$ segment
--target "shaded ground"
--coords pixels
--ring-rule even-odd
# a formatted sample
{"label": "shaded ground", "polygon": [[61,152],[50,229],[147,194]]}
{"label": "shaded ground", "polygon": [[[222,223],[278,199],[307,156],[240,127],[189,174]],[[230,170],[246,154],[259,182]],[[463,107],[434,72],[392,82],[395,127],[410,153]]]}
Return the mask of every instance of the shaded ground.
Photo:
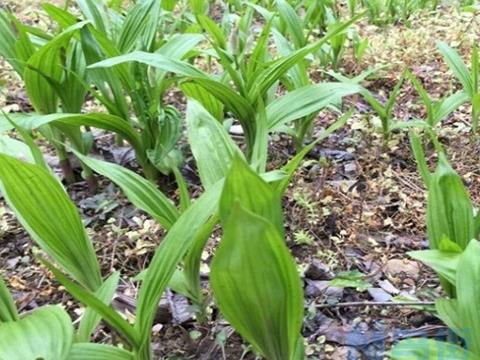
{"label": "shaded ground", "polygon": [[[311,359],[382,359],[392,340],[408,336],[444,336],[445,330],[432,314],[418,308],[394,306],[336,305],[347,302],[376,302],[382,304],[394,298],[432,302],[440,294],[436,277],[424,266],[408,258],[407,251],[425,248],[425,194],[405,134],[395,134],[386,147],[373,125],[379,122],[360,98],[352,97],[346,102],[358,110],[346,126],[316,148],[299,169],[283,201],[288,241],[304,279],[306,316],[304,334],[308,342],[307,353]],[[345,73],[356,74],[370,66],[387,64],[390,68],[380,71],[378,78],[368,81],[368,88],[381,97],[390,92],[404,66],[409,66],[433,97],[447,94],[458,88],[436,49],[435,40],[444,40],[460,48],[465,57],[478,32],[478,24],[471,15],[459,15],[451,8],[432,14],[421,14],[407,27],[401,24],[380,28],[362,23],[358,27],[360,34],[369,38],[370,46],[363,60],[356,63],[347,52],[343,67]],[[164,233],[159,226],[128,203],[117,188],[102,179],[99,194],[90,196],[83,181],[71,186],[68,191],[80,210],[93,240],[105,274],[114,269],[121,270],[123,277],[115,305],[128,316],[133,316],[137,284],[130,279],[146,266]],[[194,322],[185,299],[169,292],[162,303],[154,332],[155,346],[158,358],[237,359],[248,349],[219,316],[214,306],[211,307],[211,320],[202,327]],[[46,303],[64,303],[74,317],[81,315],[81,309],[33,258],[34,246],[0,199],[0,266],[21,311],[30,310]],[[479,198],[478,144],[468,137],[469,109],[465,106],[444,122],[441,134],[453,166],[463,176],[475,203]],[[29,110],[29,105],[19,83],[6,68],[1,68],[0,77],[8,83],[8,91],[3,90],[0,105],[7,111]],[[412,85],[405,83],[395,112],[398,119],[406,120],[424,115]],[[112,148],[111,136],[99,134],[96,150],[110,160],[129,164],[132,155],[125,149]],[[271,166],[284,163],[293,152],[293,147],[287,138],[274,136],[271,143]],[[28,21],[41,21],[35,10],[36,2],[14,10]],[[321,113],[316,122],[315,134],[336,119],[334,114]],[[326,282],[343,272],[345,288],[330,287]],[[188,161],[184,171],[190,181],[190,191],[199,190]],[[204,257],[203,273],[208,276],[208,262],[216,239],[212,239]],[[111,341],[108,329],[100,329],[96,335],[98,341]],[[165,179],[160,186],[174,197],[170,179]],[[435,155],[429,155],[431,164],[435,165]],[[255,358],[250,352],[245,359]],[[314,77],[322,81],[317,72]]]}

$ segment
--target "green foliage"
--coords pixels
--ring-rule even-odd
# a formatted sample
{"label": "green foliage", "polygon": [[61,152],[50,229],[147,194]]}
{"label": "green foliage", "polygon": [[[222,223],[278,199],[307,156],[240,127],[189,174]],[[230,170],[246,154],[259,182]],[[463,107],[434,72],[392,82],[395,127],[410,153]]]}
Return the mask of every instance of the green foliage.
{"label": "green foliage", "polygon": [[[475,212],[467,190],[461,178],[453,169],[448,162],[445,154],[438,144],[438,164],[434,173],[430,173],[427,164],[425,155],[419,137],[412,132],[410,136],[412,144],[412,149],[416,159],[419,170],[428,191],[427,206],[427,230],[429,245],[432,250],[459,252],[465,249],[472,239],[477,239],[479,234],[479,216]],[[451,283],[445,280],[442,275],[442,284],[445,290],[449,295],[454,296],[455,290]],[[437,142],[435,135],[431,134],[433,142]],[[446,261],[445,266],[450,266]],[[447,278],[452,277],[448,273]]]}
{"label": "green foliage", "polygon": [[[393,350],[392,358],[401,358],[405,354],[419,357],[427,350],[437,354],[446,351],[469,357],[480,355],[480,346],[474,338],[458,329],[466,326],[478,332],[478,288],[467,284],[479,281],[477,237],[480,223],[461,179],[449,165],[433,129],[468,99],[472,104],[472,127],[476,129],[479,115],[478,76],[478,54],[474,46],[470,71],[455,51],[441,42],[439,48],[464,89],[435,102],[416,78],[405,69],[385,104],[359,84],[378,69],[370,69],[350,79],[336,72],[349,48],[357,59],[362,58],[369,41],[361,38],[353,25],[367,13],[372,23],[383,24],[399,21],[407,23],[414,12],[438,6],[438,1],[418,0],[347,0],[348,14],[341,10],[340,2],[333,0],[227,2],[220,22],[210,17],[209,1],[125,1],[76,0],[75,11],[46,3],[43,8],[54,24],[46,31],[23,24],[6,11],[0,11],[0,56],[10,64],[22,80],[35,113],[0,117],[0,189],[8,205],[44,253],[38,257],[72,296],[87,307],[77,327],[59,306],[41,308],[29,314],[19,314],[4,282],[0,280],[0,359],[81,359],[152,360],[151,333],[159,302],[167,286],[184,295],[193,303],[199,323],[208,321],[207,300],[199,280],[202,252],[219,223],[223,232],[211,265],[211,288],[222,315],[258,353],[267,359],[303,359],[303,288],[295,263],[286,246],[281,199],[296,168],[313,147],[347,122],[354,112],[346,112],[306,147],[316,116],[325,109],[340,111],[343,97],[360,93],[381,119],[385,141],[396,129],[421,127],[430,135],[439,155],[437,170],[431,174],[420,139],[411,133],[412,149],[428,192],[427,226],[430,250],[409,254],[436,270],[450,298],[437,301],[437,314],[465,340],[468,350],[435,341],[403,342]],[[80,160],[85,178],[94,181],[93,171],[116,183],[131,203],[157,221],[166,231],[147,268],[140,274],[135,321],[126,321],[110,304],[116,292],[121,274],[114,271],[103,279],[95,252],[76,208],[44,160],[35,142],[39,134],[53,145],[65,170],[70,150]],[[89,156],[94,144],[93,127],[116,136],[117,145],[130,145],[144,174]],[[425,120],[396,121],[393,110],[406,78],[412,82],[428,112]],[[267,172],[269,142],[274,140],[273,133],[292,135],[297,154],[280,169]],[[184,153],[192,155],[204,193],[192,193],[181,171]],[[119,336],[122,348],[88,342],[102,319]],[[331,285],[364,289],[370,286],[359,272],[340,273]],[[173,175],[178,186],[178,207],[157,187],[158,174]],[[187,99],[186,119],[176,107],[168,104],[178,88]],[[309,71],[316,66],[339,82],[313,83]],[[85,100],[92,100],[96,112],[86,113]],[[239,124],[241,129],[234,138],[232,124]],[[300,231],[296,240],[307,239]]]}
{"label": "green foliage", "polygon": [[73,327],[70,319],[67,313],[59,306],[47,306],[39,309],[19,320],[3,323],[0,327],[0,358],[16,360],[25,359],[67,359],[69,353],[72,345],[73,335]]}
{"label": "green foliage", "polygon": [[[477,240],[471,240],[464,251],[455,255],[458,259],[454,267],[454,277],[450,279],[456,287],[457,299],[440,299],[436,301],[436,308],[439,318],[445,322],[456,334],[464,339],[466,344],[466,350],[456,344],[424,339],[412,339],[399,342],[392,350],[390,355],[393,360],[445,358],[477,359],[480,354],[480,343],[477,335],[479,330],[479,313],[478,306],[480,298],[480,289],[479,285],[480,275],[480,268],[478,260],[480,253],[480,245]],[[438,252],[436,256],[432,254],[426,258],[435,259],[434,263],[439,264],[451,255]],[[416,257],[423,261],[423,252],[417,252]],[[430,260],[425,262],[430,265]]]}
{"label": "green foliage", "polygon": [[[92,359],[101,360],[133,360],[132,354],[125,350],[115,347],[106,345],[74,342],[74,327],[68,314],[59,306],[44,306],[30,313],[23,315],[20,319],[16,318],[0,325],[0,359],[22,360],[31,359],[86,360]],[[0,314],[3,310],[0,303]]]}
{"label": "green foliage", "polygon": [[7,288],[3,278],[0,277],[0,324],[4,322],[14,321],[18,319],[18,313],[15,304],[11,295]]}
{"label": "green foliage", "polygon": [[468,95],[464,91],[460,91],[442,99],[435,101],[431,99],[427,92],[419,81],[411,72],[407,72],[408,77],[416,89],[427,111],[427,118],[426,120],[429,126],[434,127],[438,124],[469,99]]}
{"label": "green foliage", "polygon": [[95,290],[100,286],[101,280],[99,267],[93,247],[86,233],[77,210],[60,184],[48,171],[36,165],[25,163],[9,156],[0,154],[0,188],[8,204],[15,212],[19,220],[32,237],[45,251],[77,280],[86,287]]}
{"label": "green foliage", "polygon": [[401,89],[407,75],[407,70],[402,72],[402,73],[394,88],[390,94],[385,104],[383,104],[375,98],[373,94],[371,94],[369,90],[365,89],[361,91],[361,94],[370,105],[375,111],[378,115],[381,121],[381,128],[384,139],[388,139],[393,129],[395,128],[396,122],[393,116],[393,112],[396,101],[399,96]]}
{"label": "green foliage", "polygon": [[[211,281],[216,299],[223,314],[242,336],[246,339],[262,354],[269,359],[294,359],[297,343],[299,339],[303,315],[302,288],[295,264],[285,245],[281,220],[279,195],[249,169],[242,159],[235,158],[231,172],[227,177],[226,184],[221,200],[220,213],[224,235],[212,263]],[[238,177],[240,171],[244,176]]]}
{"label": "green foliage", "polygon": [[469,70],[467,66],[458,53],[458,52],[443,42],[438,42],[438,48],[443,56],[450,69],[461,84],[465,93],[468,97],[472,106],[472,132],[476,133],[480,114],[480,93],[478,80],[479,72],[478,53],[478,49],[476,45],[473,46],[471,60],[471,69]]}

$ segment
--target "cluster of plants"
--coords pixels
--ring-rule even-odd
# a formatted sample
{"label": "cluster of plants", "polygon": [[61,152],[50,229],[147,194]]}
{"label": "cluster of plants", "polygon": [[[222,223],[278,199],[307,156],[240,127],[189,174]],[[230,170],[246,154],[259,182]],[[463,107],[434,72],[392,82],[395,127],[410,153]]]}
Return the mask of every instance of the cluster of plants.
{"label": "cluster of plants", "polygon": [[[324,14],[319,18],[323,21],[328,20],[329,18],[341,16],[345,8],[350,16],[354,16],[360,11],[367,11],[368,18],[371,23],[377,25],[383,25],[401,22],[409,26],[409,21],[413,15],[423,11],[435,11],[441,6],[446,4],[455,6],[460,9],[469,8],[476,5],[475,0],[461,0],[445,2],[440,0],[328,0],[326,1],[318,1],[317,8]],[[302,1],[296,6],[303,6]]]}
{"label": "cluster of plants", "polygon": [[480,252],[480,245],[478,238],[480,231],[480,216],[471,202],[468,192],[461,178],[449,164],[444,150],[432,134],[429,135],[434,142],[438,157],[438,163],[434,173],[430,173],[421,139],[415,134],[411,132],[411,142],[416,161],[428,192],[427,209],[427,227],[429,250],[416,251],[408,253],[411,257],[424,263],[438,274],[445,296],[435,301],[435,315],[449,327],[451,332],[445,341],[426,339],[412,339],[402,341],[392,348],[391,357],[396,360],[419,359],[476,359],[480,355],[478,338],[479,314],[477,309],[480,298],[480,290],[477,284],[480,278],[478,259]]}
{"label": "cluster of plants", "polygon": [[[327,109],[342,113],[342,98],[356,93],[364,98],[380,118],[383,137],[388,140],[396,130],[422,128],[439,150],[439,168],[430,175],[419,137],[412,133],[412,146],[428,191],[429,251],[412,254],[437,270],[449,299],[439,301],[438,314],[451,328],[468,327],[478,318],[469,315],[466,305],[475,295],[464,295],[466,266],[480,249],[474,240],[480,230],[480,223],[460,179],[449,166],[434,132],[443,119],[468,101],[472,107],[472,130],[476,132],[480,110],[477,48],[473,49],[470,70],[453,48],[441,42],[438,47],[464,89],[442,99],[434,101],[408,68],[403,73],[385,104],[360,84],[376,70],[370,70],[352,79],[336,72],[346,50],[353,49],[355,57],[361,57],[369,42],[360,38],[352,25],[367,14],[371,19],[407,17],[415,10],[439,5],[434,1],[348,1],[349,14],[345,18],[335,1],[227,1],[218,21],[211,20],[212,6],[207,1],[191,0],[187,2],[144,0],[125,6],[122,1],[78,0],[68,6],[42,5],[51,22],[48,29],[23,24],[11,12],[0,10],[0,55],[21,79],[34,112],[3,115],[0,119],[0,189],[2,196],[40,249],[36,257],[86,310],[77,324],[61,306],[47,306],[20,315],[4,282],[0,279],[0,359],[152,359],[151,334],[159,301],[167,287],[187,297],[194,306],[198,322],[208,321],[208,299],[199,279],[202,252],[214,231],[220,228],[222,235],[211,264],[210,285],[220,312],[259,355],[271,360],[303,359],[303,290],[295,262],[286,245],[281,199],[296,168],[313,147],[347,122],[353,111],[348,111],[314,140],[310,141],[314,120],[320,111]],[[120,187],[130,202],[153,218],[166,231],[146,270],[140,273],[135,320],[130,323],[111,306],[121,273],[101,273],[99,261],[77,210],[36,144],[40,138],[57,151],[66,184],[78,180],[71,163],[71,153],[81,161],[82,175],[93,192],[97,186],[95,173],[104,176]],[[113,134],[118,145],[132,146],[140,172],[90,156],[95,144],[95,128]],[[408,80],[414,85],[426,109],[426,118],[405,122],[394,119],[393,110],[403,84]],[[282,168],[267,171],[268,145],[272,133],[281,133],[291,138],[297,154]],[[181,171],[184,160],[181,143],[188,142],[204,192],[194,200]],[[92,342],[92,335],[102,320],[119,336],[116,342],[108,345]],[[157,187],[157,179],[173,174],[179,193],[178,205]],[[450,346],[422,342],[420,347],[409,342],[399,344],[392,353],[394,357],[424,348]],[[309,75],[312,67],[331,68],[329,75],[336,81],[314,83]],[[187,100],[185,115],[167,100],[173,90],[180,91]],[[231,134],[232,125],[240,126],[242,141],[236,142]],[[476,355],[475,342],[460,332],[471,352]],[[85,112],[93,103],[96,112]],[[469,273],[474,280],[480,275]]]}

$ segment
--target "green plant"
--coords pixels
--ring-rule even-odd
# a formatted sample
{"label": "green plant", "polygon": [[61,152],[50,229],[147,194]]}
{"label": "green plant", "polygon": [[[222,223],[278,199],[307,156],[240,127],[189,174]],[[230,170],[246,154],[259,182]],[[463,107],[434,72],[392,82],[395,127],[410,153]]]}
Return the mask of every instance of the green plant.
{"label": "green plant", "polygon": [[[4,11],[0,11],[0,32],[5,40],[0,47],[0,56],[9,62],[18,75],[24,82],[26,92],[32,105],[38,114],[52,114],[60,111],[70,113],[79,113],[85,100],[86,92],[83,83],[85,76],[85,64],[83,60],[79,42],[73,38],[86,23],[74,23],[56,35],[47,34],[39,29],[23,25],[12,15]],[[78,128],[63,129],[53,124],[43,126],[40,131],[52,144],[55,148],[60,160],[60,164],[67,182],[73,182],[75,177],[63,145],[64,139],[68,138],[79,151],[87,152],[91,145],[91,137],[88,132],[83,132]],[[95,188],[95,183],[88,168],[84,168],[85,176],[91,187]],[[31,38],[32,34],[40,38],[39,44],[33,42]]]}
{"label": "green plant", "polygon": [[[182,159],[175,146],[181,134],[181,116],[175,108],[162,104],[163,93],[175,82],[162,72],[149,73],[147,67],[141,64],[126,64],[111,71],[107,69],[90,70],[86,66],[106,58],[135,50],[154,51],[174,59],[184,58],[203,38],[195,34],[177,34],[169,37],[167,32],[162,32],[162,38],[157,38],[157,31],[170,21],[163,19],[162,15],[169,13],[167,3],[161,7],[159,2],[150,0],[139,3],[129,8],[125,16],[122,9],[107,6],[100,1],[80,1],[76,2],[86,21],[82,21],[66,10],[50,4],[44,4],[44,9],[56,24],[59,32],[55,37],[24,25],[10,15],[2,12],[0,19],[0,30],[7,41],[0,49],[0,54],[9,61],[25,82],[27,93],[38,115],[52,115],[42,119],[40,130],[57,149],[67,180],[73,181],[73,175],[64,146],[65,139],[69,140],[72,147],[83,154],[88,153],[92,145],[92,136],[89,131],[82,132],[82,125],[87,127],[100,125],[91,118],[99,117],[107,120],[100,127],[117,133],[118,140],[126,139],[135,149],[138,161],[148,178],[154,180],[159,170],[164,173],[175,172]],[[89,114],[90,119],[83,123],[79,115],[88,91],[111,115]],[[56,120],[54,114],[59,118],[76,118],[76,124],[60,125]],[[84,166],[84,174],[90,184],[95,187],[91,170]],[[41,37],[41,46],[37,48],[31,39],[33,35]],[[127,127],[130,134],[124,135]],[[27,121],[22,119],[20,125]]]}
{"label": "green plant", "polygon": [[[35,359],[84,360],[132,360],[131,354],[123,348],[100,344],[89,343],[87,339],[75,338],[74,327],[68,314],[61,306],[43,306],[29,313],[19,314],[11,296],[3,280],[0,277],[0,358],[15,360]],[[82,325],[87,324],[83,319]],[[116,281],[118,282],[118,275]]]}
{"label": "green plant", "polygon": [[478,340],[479,326],[479,319],[480,290],[479,286],[480,276],[480,269],[478,259],[480,255],[480,246],[477,240],[471,240],[463,252],[450,249],[450,251],[421,251],[413,253],[414,257],[433,267],[443,278],[448,280],[457,290],[457,299],[437,299],[435,307],[439,318],[457,335],[465,340],[466,349],[456,343],[425,339],[414,339],[401,341],[395,345],[390,353],[391,358],[395,360],[434,359],[446,358],[451,359],[477,359],[480,355],[480,344]]}
{"label": "green plant", "polygon": [[438,48],[448,65],[450,69],[461,84],[464,91],[470,100],[472,108],[472,112],[471,116],[472,120],[472,132],[476,134],[480,113],[480,95],[478,79],[479,73],[478,50],[476,45],[472,46],[471,59],[471,69],[469,70],[467,66],[460,56],[457,51],[450,47],[444,42],[438,42]]}
{"label": "green plant", "polygon": [[[245,263],[244,257],[255,258],[248,252],[255,249],[279,264],[270,268],[273,277],[270,286],[284,292],[299,281],[298,276],[284,244],[280,199],[295,169],[313,146],[345,123],[347,117],[341,118],[319,138],[294,157],[282,170],[261,174],[262,180],[242,159],[243,155],[221,124],[196,102],[191,101],[187,117],[189,137],[195,140],[191,144],[205,191],[197,200],[190,202],[188,193],[181,195],[187,197],[180,211],[150,182],[131,171],[120,166],[75,153],[89,168],[107,176],[122,188],[131,202],[151,215],[168,231],[154,255],[147,271],[143,273],[137,304],[136,322],[132,326],[107,305],[115,292],[118,274],[114,273],[107,280],[102,281],[90,241],[86,236],[78,214],[57,180],[42,166],[22,162],[7,155],[0,155],[0,185],[6,200],[26,229],[48,255],[61,269],[41,256],[41,260],[73,297],[87,306],[88,330],[78,330],[84,340],[102,317],[114,331],[119,333],[132,359],[151,359],[150,334],[158,302],[165,289],[169,285],[186,295],[199,307],[204,306],[202,290],[199,285],[199,273],[201,253],[219,218],[224,229],[224,237],[211,270],[216,276],[214,291],[226,316],[244,337],[254,345],[257,350],[272,358],[286,358],[301,350],[302,341],[298,340],[302,314],[301,288],[282,297],[292,299],[278,305],[287,316],[279,318],[278,323],[262,322],[256,317],[246,325],[239,321],[235,314],[245,303],[237,302],[225,303],[226,293],[219,292],[218,288],[233,284],[233,279],[225,286],[221,277],[230,274],[226,265],[240,257],[240,266]],[[249,296],[243,300],[266,304],[270,292],[260,293],[252,289]],[[248,240],[255,238],[262,239],[265,235],[269,240],[249,249]],[[270,337],[262,330],[262,337],[257,333],[266,326],[280,336]],[[245,278],[253,277],[252,268],[245,268]],[[39,211],[33,211],[32,201],[42,205]],[[257,188],[259,194],[252,197],[251,188]],[[257,226],[251,228],[244,223],[256,222]],[[236,215],[241,214],[243,220],[236,223]],[[239,248],[230,254],[225,248]],[[275,271],[288,267],[289,273]],[[276,317],[266,310],[264,316]],[[176,269],[179,264],[183,264],[181,272]],[[33,194],[25,198],[26,193]]]}
{"label": "green plant", "polygon": [[469,99],[468,95],[464,91],[460,91],[442,99],[436,100],[436,101],[431,98],[418,79],[408,70],[407,75],[417,91],[426,109],[427,115],[426,123],[433,128]]}
{"label": "green plant", "polygon": [[[415,156],[420,173],[423,179],[428,192],[427,209],[427,228],[429,247],[434,250],[442,249],[446,246],[444,243],[445,239],[454,244],[460,250],[464,250],[468,244],[472,239],[477,239],[480,231],[480,216],[474,213],[474,209],[467,190],[461,178],[453,169],[448,162],[445,154],[437,143],[438,155],[438,163],[435,171],[433,174],[429,172],[424,152],[419,137],[412,132],[410,136],[413,152]],[[446,280],[441,278],[442,284],[448,295],[455,296],[455,289]]]}
{"label": "green plant", "polygon": [[[214,116],[223,121],[222,106],[242,125],[245,136],[247,158],[251,160],[256,153],[263,156],[264,150],[256,150],[264,147],[267,133],[276,130],[287,122],[318,111],[326,106],[325,95],[318,102],[317,87],[319,92],[323,84],[305,86],[305,83],[301,83],[302,88],[298,88],[296,93],[290,93],[276,100],[276,104],[288,105],[291,109],[289,118],[278,119],[276,114],[270,114],[270,109],[276,108],[270,100],[275,92],[277,82],[285,77],[288,72],[302,61],[309,54],[316,51],[333,36],[348,27],[356,18],[330,31],[321,39],[314,43],[303,47],[275,60],[269,60],[266,46],[270,31],[270,20],[268,20],[248,59],[245,52],[228,51],[226,47],[228,43],[225,35],[217,25],[205,16],[197,15],[198,22],[208,34],[212,46],[224,71],[220,78],[201,71],[186,62],[173,59],[157,53],[153,54],[139,51],[105,60],[90,66],[90,69],[116,68],[132,62],[145,64],[162,71],[176,73],[182,80],[181,87],[188,97],[198,100]],[[328,92],[329,99],[337,98],[355,92],[357,88],[336,84],[337,90]],[[311,112],[304,114],[307,107]],[[256,159],[261,164],[264,159]],[[266,66],[261,64],[267,60]],[[239,50],[236,45],[233,50]],[[294,116],[296,111],[299,115]]]}
{"label": "green plant", "polygon": [[402,72],[402,73],[394,88],[390,94],[385,104],[383,104],[378,100],[375,97],[369,90],[363,89],[360,93],[375,111],[379,117],[381,121],[381,128],[382,134],[386,142],[390,136],[392,131],[396,129],[402,123],[395,121],[393,114],[394,107],[398,97],[403,84],[407,75],[407,70]]}
{"label": "green plant", "polygon": [[227,176],[220,203],[220,214],[224,235],[216,252],[212,263],[211,281],[213,290],[220,309],[227,319],[254,347],[257,351],[268,359],[296,359],[303,358],[303,339],[300,335],[303,318],[303,292],[295,264],[285,244],[280,194],[251,170],[238,156],[233,162],[232,168]]}

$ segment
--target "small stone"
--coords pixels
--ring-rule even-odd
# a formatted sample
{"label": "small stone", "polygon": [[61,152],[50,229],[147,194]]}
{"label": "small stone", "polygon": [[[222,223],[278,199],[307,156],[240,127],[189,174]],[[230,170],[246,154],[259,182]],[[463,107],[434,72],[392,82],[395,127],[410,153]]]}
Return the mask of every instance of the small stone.
{"label": "small stone", "polygon": [[338,300],[340,300],[343,296],[343,288],[334,287],[329,285],[330,281],[315,281],[307,279],[306,295],[311,297],[315,297],[324,296],[328,298],[332,298]]}
{"label": "small stone", "polygon": [[374,301],[379,302],[386,302],[391,300],[392,296],[382,289],[380,288],[371,288],[367,289],[368,292]]}
{"label": "small stone", "polygon": [[420,267],[417,262],[405,259],[390,259],[386,264],[384,272],[388,275],[394,278],[399,278],[403,279],[407,278],[414,279],[418,279],[420,271]]}
{"label": "small stone", "polygon": [[330,280],[334,278],[334,274],[331,271],[329,267],[320,261],[315,259],[310,263],[305,271],[305,277],[312,280]]}

